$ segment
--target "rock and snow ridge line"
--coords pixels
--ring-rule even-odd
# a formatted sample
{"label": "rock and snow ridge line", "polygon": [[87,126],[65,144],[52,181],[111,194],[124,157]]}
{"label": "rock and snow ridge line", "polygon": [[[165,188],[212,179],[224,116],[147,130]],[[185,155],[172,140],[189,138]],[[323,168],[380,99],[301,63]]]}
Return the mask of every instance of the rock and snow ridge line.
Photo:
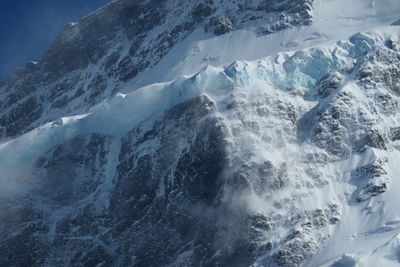
{"label": "rock and snow ridge line", "polygon": [[[351,68],[355,58],[365,51],[361,50],[365,42],[383,42],[385,36],[375,36],[376,40],[369,40],[368,35],[358,34],[349,42],[340,42],[322,49],[314,48],[296,52],[282,53],[265,59],[252,62],[236,62],[225,68],[216,68],[210,65],[191,77],[184,77],[176,81],[151,85],[136,90],[131,93],[125,94],[119,93],[113,98],[92,108],[87,114],[61,118],[38,128],[25,135],[1,144],[2,149],[13,146],[16,140],[58,140],[50,136],[60,136],[62,142],[81,132],[96,132],[104,134],[117,136],[124,133],[146,119],[158,114],[179,103],[203,93],[215,96],[226,93],[233,85],[232,78],[227,75],[231,69],[235,70],[236,66],[256,73],[256,79],[261,79],[270,84],[278,87],[299,90],[303,93],[313,87],[322,76],[331,71],[342,68]],[[311,60],[299,70],[296,65],[298,60]],[[242,77],[233,77],[241,84],[245,83],[247,76]],[[112,122],[117,127],[111,127],[103,122]],[[60,142],[56,141],[49,146],[46,150]],[[263,72],[256,72],[259,67]],[[49,136],[47,132],[55,132]],[[65,126],[66,130],[59,131]],[[350,42],[357,42],[358,46]],[[38,138],[41,134],[45,138]],[[323,58],[330,60],[325,62]],[[234,71],[232,75],[236,75]]]}
{"label": "rock and snow ridge line", "polygon": [[[399,28],[391,25],[369,33],[355,35],[348,41],[342,41],[334,45],[281,54],[253,62],[237,62],[223,68],[208,67],[194,76],[167,83],[148,86],[127,94],[122,94],[93,108],[88,114],[75,117],[63,118],[45,125],[9,142],[1,144],[0,152],[6,160],[1,163],[1,170],[13,169],[18,171],[18,166],[26,166],[35,162],[38,157],[44,154],[51,148],[81,134],[94,132],[118,137],[135,127],[144,120],[160,116],[166,110],[193,97],[203,94],[217,102],[230,94],[249,94],[254,90],[255,97],[265,90],[276,90],[281,100],[288,96],[293,106],[300,111],[297,116],[307,113],[317,106],[324,108],[337,96],[349,97],[338,92],[353,94],[354,100],[363,102],[368,101],[359,85],[353,81],[355,76],[346,72],[362,64],[362,58],[380,48],[392,51],[399,38]],[[338,233],[330,233],[332,240],[346,234],[346,221],[356,214],[363,212],[358,210],[365,204],[344,204],[341,193],[353,190],[350,184],[355,183],[357,190],[363,190],[364,182],[357,185],[358,174],[363,174],[365,167],[371,166],[372,173],[377,173],[381,167],[391,177],[390,181],[382,181],[387,184],[396,183],[395,178],[397,171],[394,161],[398,156],[395,143],[389,147],[380,147],[379,138],[375,144],[375,139],[368,139],[366,151],[364,146],[355,150],[361,153],[348,156],[346,147],[331,147],[317,140],[311,140],[311,144],[304,143],[305,148],[293,148],[296,152],[319,150],[319,148],[306,148],[314,143],[331,153],[336,159],[329,163],[324,177],[334,177],[338,171],[344,176],[339,180],[328,180],[330,185],[322,187],[321,193],[311,192],[311,199],[316,198],[317,207],[309,207],[310,209],[319,208],[320,204],[340,203],[339,207],[342,211]],[[327,246],[331,253],[325,254],[321,251],[316,258],[312,258],[311,264],[320,264],[329,259],[340,257],[340,253],[347,253],[355,248],[347,247],[347,252],[332,246]],[[394,212],[379,219],[372,219],[371,225],[379,229],[379,224],[397,220],[398,213]],[[394,115],[380,117],[388,132],[393,122],[398,121]],[[323,75],[340,70],[343,73],[326,78],[329,83],[338,87],[325,87]],[[376,248],[383,242],[388,234],[398,230],[395,226],[384,232],[382,239],[376,237]],[[369,239],[380,233],[376,230],[372,236],[363,228],[356,231],[367,232],[364,238]],[[283,159],[287,153],[275,147],[276,154],[282,153]],[[368,191],[361,193],[361,200],[369,200],[364,196]],[[373,191],[372,197],[384,192]],[[29,147],[29,153],[19,153]],[[378,197],[384,201],[386,193]],[[368,145],[379,146],[369,150]],[[224,116],[224,110],[220,110],[220,116]],[[312,139],[312,136],[306,136],[305,140]],[[386,148],[393,151],[385,154]],[[373,167],[380,162],[384,163],[377,167]],[[260,263],[265,260],[260,257]],[[324,82],[319,86],[318,81]],[[328,198],[321,196],[325,193]],[[390,198],[396,197],[391,193]],[[351,225],[352,229],[358,225]],[[360,256],[363,263],[364,256]],[[389,188],[385,186],[385,192]],[[245,97],[242,101],[247,101]],[[340,232],[342,227],[344,232]]]}
{"label": "rock and snow ridge line", "polygon": [[[145,1],[137,6],[125,0],[113,2],[83,19],[80,23],[69,24],[61,31],[59,36],[42,61],[35,64],[28,64],[25,70],[21,70],[10,76],[8,80],[1,84],[0,103],[4,108],[0,118],[0,134],[2,138],[15,136],[48,122],[64,116],[72,116],[87,112],[89,108],[120,91],[124,93],[157,82],[165,82],[177,79],[183,75],[192,75],[208,65],[221,66],[237,60],[254,60],[288,50],[294,51],[303,48],[330,43],[347,38],[354,33],[380,25],[394,19],[393,15],[398,7],[397,1],[383,0],[384,4],[376,4],[372,10],[369,6],[373,5],[360,0],[354,1],[350,4],[342,0],[328,1],[318,0],[310,10],[310,1],[283,2],[265,6],[259,1],[251,1],[241,8],[246,11],[240,12],[241,1],[224,3],[220,5],[212,1],[186,3],[182,6],[180,1],[172,1],[170,6],[162,12],[152,1]],[[203,26],[209,25],[217,27],[225,22],[218,20],[215,25],[206,21],[219,17],[233,17],[243,17],[237,25],[233,23],[228,33],[218,36],[208,33],[204,33]],[[347,17],[352,17],[346,12],[357,11],[355,17],[368,15],[370,19],[361,23],[356,19],[340,19],[344,9]],[[258,29],[275,23],[283,25],[272,34],[260,34]],[[139,21],[127,22],[131,18],[121,11],[132,9],[147,15],[139,16]],[[313,11],[314,23],[305,27],[298,27],[311,19]],[[303,5],[308,6],[306,14],[298,16],[296,12],[303,9]],[[174,4],[185,11],[178,17]],[[335,23],[339,19],[343,27],[338,31]],[[96,41],[96,35],[104,36],[101,42]],[[116,21],[108,20],[107,16],[117,17]],[[138,31],[135,23],[142,25]],[[161,19],[151,20],[152,16]],[[61,61],[63,65],[56,65]]]}
{"label": "rock and snow ridge line", "polygon": [[[262,1],[215,1],[211,0],[199,1],[176,0],[166,1],[151,0],[147,1],[118,0],[113,2],[84,18],[78,23],[69,23],[62,29],[54,42],[41,61],[35,64],[30,63],[23,69],[17,71],[0,84],[0,104],[3,108],[0,117],[0,138],[14,137],[48,122],[64,116],[71,116],[87,112],[93,106],[123,90],[129,81],[128,89],[133,89],[132,83],[137,83],[137,88],[157,82],[163,82],[180,77],[183,73],[171,74],[172,79],[167,79],[161,75],[169,72],[170,66],[158,68],[158,73],[146,75],[148,71],[158,66],[161,60],[172,54],[179,55],[175,60],[182,60],[181,50],[188,46],[195,40],[211,39],[225,33],[232,33],[239,29],[250,29],[250,32],[263,35],[300,25],[308,25],[311,21],[311,0],[291,1],[270,1],[266,4]],[[206,56],[203,51],[204,60],[210,62],[216,61],[212,55]],[[204,62],[191,73],[199,71],[208,62]],[[186,62],[186,67],[197,64],[190,64]]]}

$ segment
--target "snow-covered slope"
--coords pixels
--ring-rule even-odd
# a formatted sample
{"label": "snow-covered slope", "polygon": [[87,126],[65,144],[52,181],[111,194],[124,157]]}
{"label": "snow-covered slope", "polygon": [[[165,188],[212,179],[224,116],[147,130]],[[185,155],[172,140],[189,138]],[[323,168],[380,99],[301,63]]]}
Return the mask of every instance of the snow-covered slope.
{"label": "snow-covered slope", "polygon": [[[124,70],[105,67],[102,62],[113,53],[125,54],[132,48],[132,35],[122,40],[106,27],[112,46],[105,46],[103,57],[85,66],[62,72],[59,79],[73,83],[71,87],[60,87],[60,94],[72,95],[83,77],[113,69],[116,73],[92,87],[100,90],[95,101],[85,101],[93,91],[85,85],[85,93],[66,100],[64,108],[55,107],[44,87],[32,92],[22,90],[26,84],[44,85],[38,77],[50,62],[61,63],[51,50],[36,72],[21,71],[39,79],[37,83],[14,74],[2,86],[2,96],[5,136],[0,146],[0,253],[0,265],[41,266],[398,266],[400,222],[398,183],[400,152],[400,26],[395,21],[399,20],[400,2],[392,0],[317,0],[310,9],[312,1],[223,1],[220,5],[214,2],[170,1],[163,3],[148,1],[132,7],[140,20],[145,18],[148,11],[165,4],[167,12],[157,27],[145,27],[145,42],[152,62],[126,79]],[[129,17],[129,12],[121,14],[133,1],[119,0],[83,19],[81,24],[69,24],[53,46],[63,50],[92,21],[115,25],[109,14]],[[185,34],[174,37],[167,50],[160,49],[164,42],[154,42],[168,30],[187,23],[193,23]],[[87,53],[102,53],[101,36],[97,30],[91,36],[95,50]],[[13,101],[23,91],[39,105]],[[138,25],[116,20],[126,33],[137,30]],[[178,6],[191,10],[190,16],[180,16]],[[33,106],[37,112],[34,120],[28,112]],[[49,90],[61,84],[52,81]],[[131,55],[134,65],[141,61]]]}

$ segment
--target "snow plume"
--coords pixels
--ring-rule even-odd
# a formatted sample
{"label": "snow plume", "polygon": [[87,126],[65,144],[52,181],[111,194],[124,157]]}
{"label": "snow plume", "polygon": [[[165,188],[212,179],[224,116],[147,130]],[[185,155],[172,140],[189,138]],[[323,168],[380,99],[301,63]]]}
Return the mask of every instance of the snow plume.
{"label": "snow plume", "polygon": [[0,184],[1,182],[0,192],[5,194],[10,193],[26,193],[38,182],[34,180],[35,174],[33,170],[38,159],[56,145],[61,143],[79,134],[77,130],[78,123],[72,123],[84,117],[84,115],[67,118],[62,118],[54,122],[48,123],[21,136],[15,139],[10,140],[0,144],[0,167],[1,171],[0,176]]}
{"label": "snow plume", "polygon": [[[317,176],[316,169],[308,166],[308,162],[304,159],[304,155],[317,153],[319,150],[302,144],[297,139],[297,119],[313,108],[315,102],[305,100],[304,95],[312,92],[316,82],[333,68],[347,67],[346,53],[339,49],[313,49],[291,54],[283,54],[257,62],[236,62],[226,67],[223,72],[233,83],[233,87],[229,94],[216,97],[219,109],[216,115],[225,123],[227,132],[229,163],[223,175],[224,183],[222,200],[223,204],[222,211],[217,212],[218,226],[222,229],[216,237],[216,247],[222,248],[223,252],[234,258],[238,255],[230,255],[241,246],[251,246],[243,233],[251,233],[253,245],[275,248],[277,242],[285,238],[284,224],[300,225],[306,221],[297,220],[296,216],[310,216],[309,214],[303,215],[299,213],[299,206],[305,207],[310,214],[316,210],[326,210],[333,204],[331,200],[311,202],[305,196],[309,196],[314,186],[322,186],[326,181],[315,181],[310,176]],[[314,247],[316,241],[309,235],[306,239]],[[301,172],[308,167],[309,173]],[[206,92],[211,95],[215,95],[214,91]],[[327,233],[321,231],[321,237]],[[273,256],[273,252],[264,254]],[[308,230],[302,232],[305,236]]]}
{"label": "snow plume", "polygon": [[0,195],[4,197],[27,192],[30,187],[29,184],[31,184],[33,176],[31,167],[27,167],[23,162],[18,159],[22,156],[28,152],[24,149],[18,148],[9,149],[6,144],[0,144],[0,153],[1,157],[0,164],[1,171],[0,176]]}

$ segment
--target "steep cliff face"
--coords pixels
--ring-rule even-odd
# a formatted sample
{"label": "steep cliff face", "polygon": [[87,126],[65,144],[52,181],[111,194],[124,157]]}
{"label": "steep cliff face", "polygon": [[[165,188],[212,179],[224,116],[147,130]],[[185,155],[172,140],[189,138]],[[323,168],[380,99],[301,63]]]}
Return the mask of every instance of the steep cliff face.
{"label": "steep cliff face", "polygon": [[[1,86],[3,141],[0,145],[0,253],[0,265],[29,266],[301,266],[361,264],[368,266],[396,263],[400,228],[398,208],[399,112],[400,28],[395,21],[400,5],[397,1],[353,1],[353,9],[342,14],[356,16],[339,20],[347,25],[346,34],[364,27],[369,30],[338,41],[343,35],[335,28],[326,28],[346,5],[346,1],[316,1],[313,11],[311,1],[120,1],[113,2],[85,18],[78,24],[66,25],[42,61],[12,75]],[[360,24],[358,19],[366,14],[370,16],[368,23]],[[318,25],[311,24],[313,14]]]}

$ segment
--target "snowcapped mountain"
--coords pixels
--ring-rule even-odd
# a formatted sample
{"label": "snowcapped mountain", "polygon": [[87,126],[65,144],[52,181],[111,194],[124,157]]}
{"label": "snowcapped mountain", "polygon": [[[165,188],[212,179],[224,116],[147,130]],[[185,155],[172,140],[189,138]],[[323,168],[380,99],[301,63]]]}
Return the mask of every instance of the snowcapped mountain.
{"label": "snowcapped mountain", "polygon": [[400,234],[399,188],[400,160],[400,3],[396,0],[206,0],[202,1],[116,0],[75,23],[66,24],[42,60],[17,71],[0,84],[0,266],[399,266]]}

